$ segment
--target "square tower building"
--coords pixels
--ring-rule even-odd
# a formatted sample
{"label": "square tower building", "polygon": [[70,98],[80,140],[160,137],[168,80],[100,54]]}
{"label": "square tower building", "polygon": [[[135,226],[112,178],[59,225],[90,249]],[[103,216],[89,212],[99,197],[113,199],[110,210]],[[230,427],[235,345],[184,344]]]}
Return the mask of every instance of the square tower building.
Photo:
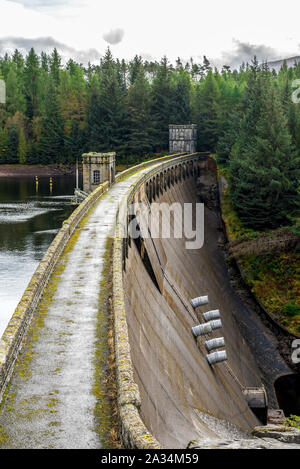
{"label": "square tower building", "polygon": [[197,125],[194,124],[190,125],[169,125],[169,154],[180,153],[195,153],[197,150]]}
{"label": "square tower building", "polygon": [[89,193],[96,189],[96,187],[108,180],[111,185],[114,181],[115,177],[115,167],[116,153],[113,152],[109,153],[99,153],[91,152],[82,155],[83,161],[83,192]]}

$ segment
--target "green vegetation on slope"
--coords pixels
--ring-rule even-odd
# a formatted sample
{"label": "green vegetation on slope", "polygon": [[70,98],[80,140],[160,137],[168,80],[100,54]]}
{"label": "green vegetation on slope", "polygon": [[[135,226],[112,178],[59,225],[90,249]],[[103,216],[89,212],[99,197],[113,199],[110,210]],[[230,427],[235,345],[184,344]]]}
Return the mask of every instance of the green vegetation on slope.
{"label": "green vegetation on slope", "polygon": [[[268,312],[283,326],[296,335],[300,335],[300,253],[295,249],[285,252],[276,252],[277,245],[273,253],[257,254],[253,253],[246,255],[236,256],[245,276],[247,282],[253,292],[265,307]],[[222,202],[222,213],[226,226],[228,236],[233,245],[238,240],[246,240],[247,243],[254,241],[258,251],[260,248],[259,243],[261,239],[274,239],[274,232],[271,230],[262,232],[254,230],[243,225],[237,213],[234,209],[231,200],[229,189],[224,191]],[[219,177],[228,175],[228,170],[221,168],[219,171]]]}

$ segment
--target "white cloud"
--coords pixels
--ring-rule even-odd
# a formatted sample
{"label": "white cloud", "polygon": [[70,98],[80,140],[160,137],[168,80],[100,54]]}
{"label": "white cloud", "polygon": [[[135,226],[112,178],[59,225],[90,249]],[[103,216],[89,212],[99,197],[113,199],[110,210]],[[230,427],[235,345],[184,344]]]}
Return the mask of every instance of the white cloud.
{"label": "white cloud", "polygon": [[252,44],[248,42],[242,42],[238,40],[232,40],[235,46],[233,51],[223,52],[221,59],[216,59],[214,62],[216,66],[221,67],[224,65],[229,65],[234,68],[238,68],[242,63],[250,63],[255,55],[259,62],[270,61],[276,60],[281,57],[288,56],[288,52],[286,53],[281,53],[270,47],[266,46],[262,44]]}
{"label": "white cloud", "polygon": [[119,28],[115,28],[117,29],[113,29],[103,35],[103,39],[108,43],[112,45],[115,45],[121,42],[123,38],[125,33],[123,29]]}
{"label": "white cloud", "polygon": [[290,0],[286,0],[283,8],[281,3],[257,0],[247,3],[236,0],[217,0],[213,2],[199,2],[199,0],[160,0],[112,0],[108,1],[90,0],[55,0],[51,2],[46,0],[0,0],[1,21],[0,38],[17,35],[24,38],[32,38],[51,37],[68,47],[83,51],[93,49],[103,54],[108,45],[104,39],[108,31],[124,30],[126,34],[121,41],[108,37],[113,45],[113,53],[120,58],[131,58],[136,54],[141,54],[145,51],[157,60],[165,54],[174,62],[178,56],[186,58],[206,55],[210,58],[232,59],[237,60],[235,54],[239,52],[233,38],[237,39],[240,43],[253,45],[254,49],[262,45],[276,54],[280,51],[284,51],[289,55],[297,55],[299,51],[298,46],[300,4]]}
{"label": "white cloud", "polygon": [[69,0],[7,0],[14,3],[18,3],[24,6],[24,7],[33,9],[59,7],[59,6],[69,4]]}
{"label": "white cloud", "polygon": [[48,54],[52,53],[53,49],[56,48],[61,55],[64,63],[66,63],[70,57],[79,63],[86,65],[90,62],[93,63],[98,63],[101,55],[96,49],[79,50],[57,41],[51,37],[41,37],[32,39],[20,37],[10,37],[0,38],[0,55],[3,55],[7,52],[12,54],[15,49],[17,49],[24,54],[27,54],[32,47],[34,48],[37,54],[41,54],[42,51]]}

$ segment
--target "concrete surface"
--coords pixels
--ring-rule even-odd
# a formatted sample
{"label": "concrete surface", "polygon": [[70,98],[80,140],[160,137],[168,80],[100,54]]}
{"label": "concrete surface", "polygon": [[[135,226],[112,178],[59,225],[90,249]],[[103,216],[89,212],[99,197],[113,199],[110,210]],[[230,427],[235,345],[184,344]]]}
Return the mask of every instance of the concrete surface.
{"label": "concrete surface", "polygon": [[[260,386],[262,382],[260,365],[265,361],[270,380],[288,370],[276,349],[276,345],[253,313],[243,306],[232,290],[227,273],[224,257],[218,246],[220,236],[218,216],[213,211],[206,209],[205,218],[205,246],[199,250],[185,250],[185,239],[157,240],[145,239],[145,246],[161,291],[156,286],[147,272],[134,242],[132,242],[123,278],[131,349],[136,381],[140,389],[142,401],[141,414],[148,428],[159,442],[167,448],[186,448],[190,440],[219,437],[214,424],[210,425],[200,417],[200,413],[213,416],[216,421],[229,423],[236,432],[250,432],[259,422],[249,408],[242,393],[242,388]],[[220,364],[212,368],[207,363],[204,342],[207,338],[198,339],[197,343],[191,333],[191,328],[199,323],[197,316],[189,305],[190,298],[209,295],[210,305],[198,309],[198,313],[220,308],[223,322],[223,330],[214,332],[210,338],[224,336],[229,359],[228,365],[238,380],[234,379],[227,366]],[[180,182],[162,195],[155,202],[197,202],[195,180],[191,178],[184,182]],[[167,277],[159,276],[160,262]],[[247,342],[241,333],[241,329],[246,329],[245,335]],[[252,350],[248,347],[251,342]]]}

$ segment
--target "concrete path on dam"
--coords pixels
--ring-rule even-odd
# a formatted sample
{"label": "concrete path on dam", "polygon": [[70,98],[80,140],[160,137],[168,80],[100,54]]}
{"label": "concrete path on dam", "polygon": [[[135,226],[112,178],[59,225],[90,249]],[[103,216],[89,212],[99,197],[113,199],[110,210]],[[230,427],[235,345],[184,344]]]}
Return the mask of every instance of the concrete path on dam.
{"label": "concrete path on dam", "polygon": [[105,387],[107,358],[108,354],[107,337],[108,312],[99,307],[101,300],[101,280],[105,283],[105,261],[108,256],[107,241],[113,228],[118,204],[131,185],[148,169],[143,170],[116,184],[103,196],[74,233],[56,267],[37,309],[36,319],[32,327],[26,344],[18,362],[0,413],[0,448],[59,448],[98,448],[109,447],[108,435],[111,425],[111,410]]}

